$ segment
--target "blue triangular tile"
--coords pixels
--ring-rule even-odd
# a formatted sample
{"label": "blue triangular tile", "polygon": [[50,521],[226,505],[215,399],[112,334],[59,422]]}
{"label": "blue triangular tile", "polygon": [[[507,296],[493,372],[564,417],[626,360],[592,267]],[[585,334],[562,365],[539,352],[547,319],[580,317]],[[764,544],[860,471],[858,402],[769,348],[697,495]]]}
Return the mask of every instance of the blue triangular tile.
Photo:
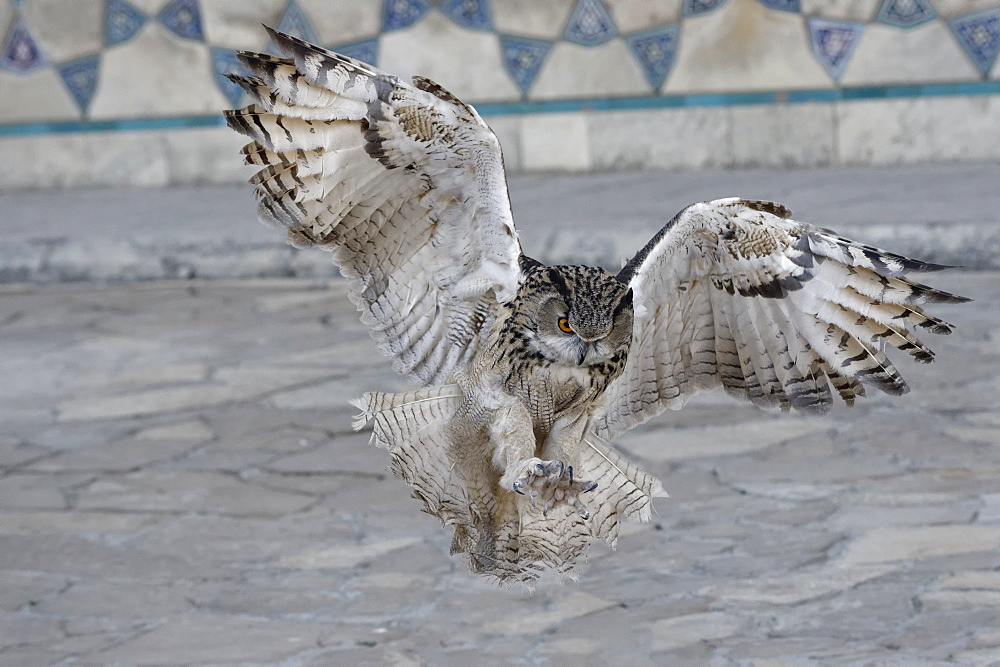
{"label": "blue triangular tile", "polygon": [[593,46],[601,44],[617,36],[618,32],[611,16],[600,0],[578,0],[562,36],[565,40],[586,46]]}
{"label": "blue triangular tile", "polygon": [[988,75],[1000,52],[1000,8],[979,12],[950,20],[948,24],[957,39],[977,67],[984,76]]}
{"label": "blue triangular tile", "polygon": [[204,39],[199,7],[197,0],[174,0],[162,9],[157,18],[160,22],[177,35],[183,38],[200,41]]}
{"label": "blue triangular tile", "polygon": [[647,79],[654,90],[658,90],[665,80],[673,64],[679,41],[680,27],[675,24],[660,27],[627,36],[625,40],[636,59],[642,67]]}
{"label": "blue triangular tile", "polygon": [[428,12],[431,6],[429,0],[385,0],[383,8],[383,14],[382,31],[388,31],[406,28],[417,22]]}
{"label": "blue triangular tile", "polygon": [[108,0],[106,4],[105,17],[105,46],[112,46],[130,40],[143,26],[147,20],[146,15],[125,0]]}
{"label": "blue triangular tile", "polygon": [[290,0],[283,14],[276,27],[279,32],[288,34],[303,40],[312,44],[319,44],[319,40],[308,18],[295,1],[296,0]]}
{"label": "blue triangular tile", "polygon": [[814,54],[824,68],[834,80],[839,80],[851,57],[860,39],[864,29],[864,24],[850,22],[834,21],[817,18],[809,18],[808,25]]}
{"label": "blue triangular tile", "polygon": [[92,55],[58,66],[57,70],[81,111],[85,114],[95,92],[98,81],[100,59],[99,55]]}
{"label": "blue triangular tile", "polygon": [[876,21],[903,28],[909,28],[919,25],[936,18],[937,14],[929,0],[884,0],[876,17]]}
{"label": "blue triangular tile", "polygon": [[758,0],[761,4],[770,9],[795,13],[801,12],[800,0]]}
{"label": "blue triangular tile", "polygon": [[345,44],[333,46],[330,50],[364,62],[376,67],[377,65],[379,42],[378,38],[371,39]]}
{"label": "blue triangular tile", "polygon": [[245,93],[242,87],[226,78],[225,74],[237,74],[246,75],[251,74],[242,62],[238,60],[236,51],[218,47],[212,47],[211,52],[212,65],[216,82],[222,92],[233,107],[241,106]]}
{"label": "blue triangular tile", "polygon": [[487,31],[492,30],[492,23],[487,0],[446,0],[441,6],[441,10],[459,25],[467,28]]}
{"label": "blue triangular tile", "polygon": [[18,17],[13,22],[0,51],[0,67],[19,74],[25,74],[45,65],[45,59],[37,43],[32,36],[28,27],[22,18]]}
{"label": "blue triangular tile", "polygon": [[509,35],[501,35],[500,40],[502,55],[504,64],[509,73],[524,94],[528,92],[552,46],[551,42],[541,40]]}
{"label": "blue triangular tile", "polygon": [[682,7],[682,15],[685,17],[695,16],[713,11],[724,5],[727,0],[684,0]]}

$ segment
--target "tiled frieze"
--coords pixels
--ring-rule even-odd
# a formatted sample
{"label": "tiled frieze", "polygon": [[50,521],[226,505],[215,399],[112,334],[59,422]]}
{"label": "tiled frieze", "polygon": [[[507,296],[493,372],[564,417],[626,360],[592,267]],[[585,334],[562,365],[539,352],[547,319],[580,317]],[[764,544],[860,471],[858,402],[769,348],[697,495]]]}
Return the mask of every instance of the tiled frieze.
{"label": "tiled frieze", "polygon": [[[496,119],[503,114],[518,120],[522,145],[507,152],[526,155],[522,166],[561,166],[586,154],[586,165],[612,168],[643,159],[633,153],[604,163],[602,155],[619,155],[610,135],[595,140],[593,119],[566,130],[587,135],[602,151],[532,154],[522,138],[554,124],[562,115],[531,125],[525,118],[537,113],[653,109],[702,108],[684,123],[711,116],[706,108],[801,103],[832,106],[825,110],[730,113],[748,122],[763,117],[776,133],[783,119],[815,118],[820,125],[840,122],[834,105],[864,99],[964,95],[1000,96],[1000,0],[72,0],[0,0],[0,139],[91,130],[155,130],[174,127],[216,127],[221,110],[244,102],[244,93],[223,75],[242,71],[236,50],[273,50],[261,22],[403,76],[426,74]],[[814,163],[837,163],[816,129],[785,131],[782,164],[804,154]],[[726,147],[736,161],[765,134]],[[798,136],[825,148],[802,152],[792,145]],[[652,159],[651,164],[673,164],[674,153]]]}

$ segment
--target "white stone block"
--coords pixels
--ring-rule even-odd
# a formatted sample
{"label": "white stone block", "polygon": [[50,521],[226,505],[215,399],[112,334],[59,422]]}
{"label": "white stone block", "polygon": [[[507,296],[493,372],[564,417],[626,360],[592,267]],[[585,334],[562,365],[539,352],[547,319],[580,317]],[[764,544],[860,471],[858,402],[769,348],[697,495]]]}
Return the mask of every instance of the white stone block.
{"label": "white stone block", "polygon": [[988,9],[993,9],[997,7],[997,0],[933,0],[933,6],[940,16],[946,19],[953,18]]}
{"label": "white stone block", "polygon": [[380,37],[379,68],[407,80],[414,74],[429,77],[463,100],[469,102],[521,99],[520,91],[508,74],[502,62],[499,39],[495,34],[461,28],[441,13],[431,12],[422,20],[408,29],[386,33]]}
{"label": "white stone block", "polygon": [[208,48],[203,44],[177,37],[164,27],[157,24],[147,24],[134,39],[120,46],[106,50],[102,56],[101,75],[90,110],[91,117],[95,119],[149,117],[191,114],[218,113],[229,106],[216,84]]}
{"label": "white stone block", "polygon": [[996,120],[1000,117],[1000,95],[842,102],[837,105],[837,140],[840,163],[847,165],[867,164],[880,165],[913,164],[923,162],[964,162],[994,160],[1000,155],[1000,134]]}
{"label": "white stone block", "polygon": [[307,15],[323,46],[347,43],[373,37],[379,32],[381,26],[383,2],[358,2],[358,0],[297,0],[299,6]]}
{"label": "white stone block", "polygon": [[833,105],[824,103],[748,106],[735,106],[731,108],[733,164],[738,167],[764,167],[781,168],[827,166],[835,162],[835,117]]}
{"label": "white stone block", "polygon": [[51,62],[62,62],[98,52],[103,47],[104,3],[91,0],[87,1],[68,3],[50,0],[23,3],[21,12],[31,31],[46,58]]}
{"label": "white stone block", "polygon": [[247,137],[238,134],[226,127],[210,128],[196,128],[181,130],[163,131],[162,136],[168,170],[167,180],[169,184],[212,184],[241,183],[247,181],[256,169],[244,164],[240,150],[248,141]]}
{"label": "white stone block", "polygon": [[874,23],[867,27],[840,81],[844,86],[908,83],[975,81],[980,79],[980,73],[952,36],[946,25],[940,21],[932,21],[910,29],[906,29]]}
{"label": "white stone block", "polygon": [[812,53],[804,18],[798,14],[767,9],[755,0],[731,0],[720,9],[703,15],[688,18],[683,22],[676,60],[664,88],[664,93],[681,93],[816,88],[830,87],[830,78]]}
{"label": "white stone block", "polygon": [[490,4],[494,26],[497,32],[542,39],[556,40],[560,38],[572,10],[577,0],[546,0],[542,2],[535,0],[501,0]]}
{"label": "white stone block", "polygon": [[808,16],[815,16],[829,19],[859,22],[868,22],[874,20],[883,0],[801,0],[801,13]]}
{"label": "white stone block", "polygon": [[215,46],[233,49],[256,50],[269,50],[264,47],[269,44],[269,38],[261,26],[262,23],[271,26],[276,26],[284,10],[284,5],[270,0],[240,0],[236,2],[229,0],[200,0],[202,23],[207,42]]}
{"label": "white stone block", "polygon": [[657,0],[653,2],[638,2],[634,0],[605,0],[605,4],[611,14],[618,29],[622,33],[628,33],[641,31],[666,24],[680,22],[683,0]]}
{"label": "white stone block", "polygon": [[729,109],[723,107],[669,109],[598,112],[587,115],[593,166],[598,169],[678,169],[727,167],[733,163],[733,156],[730,142],[731,124]]}
{"label": "white stone block", "polygon": [[520,152],[522,164],[526,171],[585,171],[593,166],[589,144],[587,123],[583,114],[573,113],[554,113],[548,114],[529,115],[521,117],[521,139]]}
{"label": "white stone block", "polygon": [[531,98],[536,99],[578,98],[618,96],[647,95],[652,91],[640,67],[622,39],[614,39],[599,46],[588,47],[568,42],[557,43],[552,49],[543,65],[531,90]]}
{"label": "white stone block", "polygon": [[17,75],[0,70],[0,124],[68,120],[77,120],[80,116],[79,109],[57,73],[52,68],[44,68],[27,75]]}

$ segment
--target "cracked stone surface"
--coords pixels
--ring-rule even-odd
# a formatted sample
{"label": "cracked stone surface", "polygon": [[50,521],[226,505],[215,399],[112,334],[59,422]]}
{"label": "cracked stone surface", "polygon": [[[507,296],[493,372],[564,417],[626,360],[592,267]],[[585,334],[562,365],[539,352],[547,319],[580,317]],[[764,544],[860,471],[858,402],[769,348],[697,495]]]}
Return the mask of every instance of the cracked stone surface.
{"label": "cracked stone surface", "polygon": [[927,337],[939,359],[929,367],[897,362],[914,390],[901,398],[874,396],[818,419],[761,412],[711,392],[623,437],[620,445],[660,478],[671,497],[657,500],[654,522],[624,527],[617,552],[595,545],[575,582],[544,581],[535,593],[500,589],[476,578],[448,555],[450,536],[387,470],[387,454],[350,429],[351,398],[368,389],[397,390],[407,386],[376,353],[340,283],[289,280],[0,287],[0,664],[210,663],[349,664],[734,664],[981,664],[1000,661],[1000,419],[1000,272],[939,273],[933,282],[976,298],[972,305],[941,310],[959,328],[951,337]]}

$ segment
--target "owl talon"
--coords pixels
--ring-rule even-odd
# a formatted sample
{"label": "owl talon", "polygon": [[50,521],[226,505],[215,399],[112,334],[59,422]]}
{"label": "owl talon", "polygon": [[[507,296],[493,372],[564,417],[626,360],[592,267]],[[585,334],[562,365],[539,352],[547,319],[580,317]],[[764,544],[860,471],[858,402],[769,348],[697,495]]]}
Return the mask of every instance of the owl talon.
{"label": "owl talon", "polygon": [[591,513],[579,497],[580,494],[592,491],[598,486],[596,482],[580,480],[575,477],[573,466],[569,466],[558,460],[546,461],[531,459],[522,464],[521,473],[511,484],[510,488],[520,495],[526,495],[533,509],[541,505],[543,516],[547,517],[550,511],[559,503],[564,503],[574,507],[583,519],[588,519]]}

